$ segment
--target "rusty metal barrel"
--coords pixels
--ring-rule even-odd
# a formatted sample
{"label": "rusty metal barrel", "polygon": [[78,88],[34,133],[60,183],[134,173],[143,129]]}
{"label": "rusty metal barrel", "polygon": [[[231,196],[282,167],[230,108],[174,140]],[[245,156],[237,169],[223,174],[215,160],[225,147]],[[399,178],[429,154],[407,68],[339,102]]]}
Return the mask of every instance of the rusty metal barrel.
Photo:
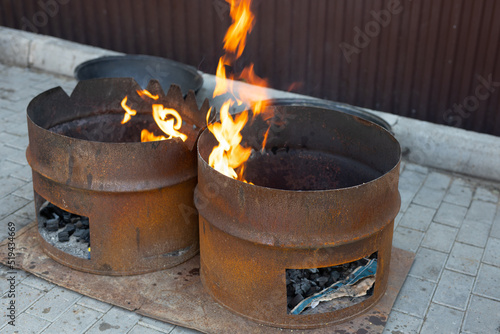
{"label": "rusty metal barrel", "polygon": [[[98,79],[79,82],[70,98],[60,87],[42,93],[33,99],[27,109],[29,141],[26,156],[32,169],[37,215],[40,223],[39,208],[47,201],[68,212],[79,215],[89,217],[91,250],[89,259],[77,257],[63,251],[40,236],[40,243],[45,252],[56,261],[75,269],[96,274],[113,275],[132,275],[165,269],[181,263],[194,256],[199,251],[198,234],[198,219],[193,200],[194,189],[197,182],[196,139],[204,127],[208,101],[198,110],[193,91],[184,98],[179,87],[173,85],[166,96],[157,81],[150,82],[148,89],[151,93],[160,95],[157,102],[177,110],[183,118],[189,137],[185,143],[178,138],[163,141],[141,142],[140,137],[141,128],[153,129],[156,125],[151,114],[151,104],[140,98],[135,92],[142,89],[133,79]],[[137,114],[126,124],[120,124],[125,112],[119,104],[127,94],[129,106],[137,110]]]}
{"label": "rusty metal barrel", "polygon": [[[246,166],[247,180],[255,184],[245,183],[225,176],[207,165],[208,157],[217,142],[207,129],[200,136],[198,146],[198,184],[195,194],[195,202],[199,212],[201,278],[205,288],[216,301],[237,314],[270,326],[301,329],[327,326],[347,320],[365,311],[382,297],[387,289],[394,220],[401,205],[398,187],[401,150],[398,142],[388,131],[370,122],[338,111],[302,106],[278,106],[273,108],[274,113],[265,150],[261,152],[262,138],[269,124],[257,119],[243,130],[243,144],[255,148]],[[373,296],[358,304],[330,312],[306,315],[294,315],[287,312],[286,270],[330,267],[358,260],[376,253],[379,258]]]}

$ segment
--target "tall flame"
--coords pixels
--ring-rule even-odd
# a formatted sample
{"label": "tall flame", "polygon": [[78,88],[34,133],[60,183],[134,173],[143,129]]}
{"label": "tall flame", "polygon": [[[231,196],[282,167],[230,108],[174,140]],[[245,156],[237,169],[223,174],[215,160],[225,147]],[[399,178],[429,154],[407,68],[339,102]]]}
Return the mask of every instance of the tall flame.
{"label": "tall flame", "polygon": [[[253,64],[244,69],[239,75],[227,75],[226,66],[233,66],[235,61],[242,55],[246,44],[247,37],[254,25],[255,16],[251,11],[251,0],[226,0],[230,5],[230,15],[232,19],[232,24],[228,29],[224,38],[224,49],[226,53],[219,59],[216,75],[216,85],[213,96],[215,97],[229,92],[235,98],[224,102],[220,112],[220,122],[209,124],[208,128],[220,144],[213,149],[209,157],[209,165],[226,176],[246,182],[243,175],[244,165],[250,156],[252,149],[241,146],[242,136],[240,132],[249,120],[249,112],[245,111],[233,117],[229,114],[229,108],[235,104],[239,105],[246,103],[252,105],[253,116],[260,114],[265,106],[263,102],[267,97],[265,90],[268,82],[255,74]],[[236,78],[256,86],[235,93],[233,85]]]}
{"label": "tall flame", "polygon": [[[141,142],[155,141],[172,139],[173,138],[179,138],[183,141],[186,141],[188,137],[187,135],[178,131],[182,126],[182,119],[179,113],[175,109],[167,108],[160,104],[152,104],[152,111],[153,117],[158,127],[168,136],[157,136],[145,129],[141,130]],[[130,120],[132,116],[136,116],[137,112],[126,105],[128,97],[126,96],[121,103],[122,108],[125,110],[124,118],[121,123],[124,124]],[[151,94],[148,90],[137,90],[137,94],[143,98],[146,97],[154,100],[158,100],[160,96]]]}

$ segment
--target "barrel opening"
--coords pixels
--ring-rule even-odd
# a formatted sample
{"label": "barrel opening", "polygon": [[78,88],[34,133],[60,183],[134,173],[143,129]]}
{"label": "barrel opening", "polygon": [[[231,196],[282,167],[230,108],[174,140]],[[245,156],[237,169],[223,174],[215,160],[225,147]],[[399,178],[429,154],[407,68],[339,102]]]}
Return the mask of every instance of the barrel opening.
{"label": "barrel opening", "polygon": [[307,315],[331,312],[350,307],[366,300],[372,297],[376,281],[377,262],[378,254],[376,252],[368,256],[358,260],[334,266],[319,268],[293,269],[286,269],[287,314],[294,315]]}
{"label": "barrel opening", "polygon": [[50,202],[35,192],[36,202],[36,209],[39,234],[47,243],[61,251],[78,258],[90,260],[91,256],[91,235],[90,231],[91,227],[90,218],[81,213],[71,212],[56,205]]}

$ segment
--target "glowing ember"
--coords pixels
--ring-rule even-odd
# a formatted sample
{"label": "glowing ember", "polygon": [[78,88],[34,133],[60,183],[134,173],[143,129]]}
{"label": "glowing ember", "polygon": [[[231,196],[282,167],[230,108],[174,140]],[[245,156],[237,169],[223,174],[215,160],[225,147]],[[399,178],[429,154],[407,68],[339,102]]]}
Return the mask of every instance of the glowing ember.
{"label": "glowing ember", "polygon": [[[230,15],[232,19],[232,24],[226,33],[224,40],[224,49],[227,53],[220,58],[216,74],[216,85],[213,96],[215,97],[229,92],[233,96],[234,100],[225,101],[220,112],[220,122],[215,123],[208,126],[209,131],[213,134],[219,143],[213,150],[209,157],[209,165],[226,176],[246,182],[243,175],[244,165],[250,156],[252,149],[241,146],[242,136],[240,132],[248,122],[249,117],[247,110],[233,117],[229,113],[229,109],[235,102],[239,105],[246,103],[251,105],[254,116],[260,114],[265,106],[263,102],[267,97],[265,90],[267,81],[257,76],[254,71],[252,63],[237,76],[227,75],[225,66],[232,66],[237,59],[241,56],[245,47],[247,36],[251,31],[254,25],[254,16],[251,10],[251,0],[226,0],[230,5]],[[235,94],[233,87],[233,79],[240,79],[252,85],[256,85]],[[263,144],[263,148],[266,142],[269,129],[267,130]]]}
{"label": "glowing ember", "polygon": [[[182,119],[179,113],[175,109],[167,108],[160,104],[152,104],[152,110],[153,118],[158,126],[167,136],[157,136],[145,129],[141,130],[141,142],[155,141],[172,139],[173,138],[179,138],[183,141],[187,140],[187,135],[178,131],[182,126]],[[124,124],[130,120],[132,116],[136,116],[137,112],[126,105],[127,100],[127,96],[122,100],[121,105],[125,112],[124,118],[121,123]],[[145,90],[141,91],[137,90],[137,94],[143,98],[149,98],[154,100],[158,100],[160,96],[151,94],[149,91]]]}

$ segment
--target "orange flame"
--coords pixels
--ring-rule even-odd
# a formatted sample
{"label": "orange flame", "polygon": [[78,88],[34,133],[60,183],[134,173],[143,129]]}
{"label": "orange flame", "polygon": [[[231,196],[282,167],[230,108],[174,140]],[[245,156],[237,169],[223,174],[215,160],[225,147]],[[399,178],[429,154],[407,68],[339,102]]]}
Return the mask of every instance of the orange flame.
{"label": "orange flame", "polygon": [[149,91],[145,90],[139,91],[141,90],[137,90],[138,95],[142,97],[145,96],[150,98],[154,100],[158,100],[159,99],[159,95],[152,95]]}
{"label": "orange flame", "polygon": [[[227,74],[225,66],[233,66],[235,61],[241,56],[245,47],[247,36],[253,28],[255,18],[251,10],[251,0],[226,0],[230,5],[230,15],[232,19],[232,23],[225,35],[224,44],[225,55],[220,58],[216,74],[216,86],[214,90],[214,97],[230,92],[235,101],[231,100],[224,102],[220,112],[220,122],[208,125],[208,129],[212,133],[219,143],[212,151],[209,157],[209,165],[226,176],[246,182],[243,173],[246,162],[251,155],[252,149],[241,146],[242,136],[240,132],[248,122],[249,116],[247,110],[233,117],[229,113],[229,108],[235,103],[239,105],[245,102],[251,105],[254,117],[262,112],[265,106],[263,102],[267,97],[265,90],[267,86],[267,81],[255,75],[253,63],[236,76]],[[234,82],[227,79],[240,79],[255,86],[239,91],[237,96],[234,91]],[[265,134],[264,146],[269,131]]]}
{"label": "orange flame", "polygon": [[[141,142],[165,140],[175,138],[179,138],[183,141],[187,140],[188,136],[178,131],[182,126],[182,119],[179,113],[175,109],[167,108],[160,104],[152,104],[152,111],[153,117],[158,127],[168,136],[157,136],[145,129],[141,130]],[[130,120],[132,116],[136,116],[137,112],[126,105],[127,100],[127,96],[122,100],[121,105],[125,112],[124,118],[121,123],[124,124]],[[137,94],[142,97],[147,97],[155,100],[159,100],[159,95],[154,95],[146,90],[136,90]]]}
{"label": "orange flame", "polygon": [[123,120],[122,119],[121,124],[124,124],[128,122],[131,118],[131,116],[135,116],[137,113],[137,111],[132,109],[126,105],[126,103],[128,98],[127,96],[121,101],[121,105],[125,112]]}
{"label": "orange flame", "polygon": [[167,108],[160,104],[153,104],[153,116],[157,124],[164,133],[168,135],[167,140],[176,137],[180,138],[184,141],[186,141],[188,136],[178,131],[182,125],[182,119],[179,113],[175,109]]}
{"label": "orange flame", "polygon": [[238,58],[241,56],[245,47],[247,35],[251,32],[254,24],[254,16],[250,8],[251,4],[251,0],[225,0],[231,5],[230,9],[230,13],[233,23],[228,29],[224,38],[224,50],[233,54]]}

